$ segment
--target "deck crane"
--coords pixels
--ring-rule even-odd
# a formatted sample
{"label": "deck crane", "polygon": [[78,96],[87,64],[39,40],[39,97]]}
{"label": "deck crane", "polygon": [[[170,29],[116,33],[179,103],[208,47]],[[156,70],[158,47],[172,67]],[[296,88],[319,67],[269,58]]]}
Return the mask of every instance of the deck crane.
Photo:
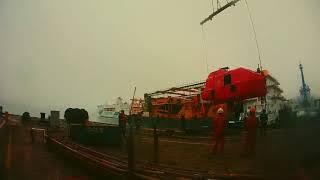
{"label": "deck crane", "polygon": [[[265,97],[266,93],[266,82],[265,78],[267,75],[267,71],[263,71],[258,68],[258,70],[254,71],[244,68],[239,68],[231,70],[226,67],[210,73],[206,81],[203,81],[189,85],[169,88],[169,89],[158,91],[151,93],[145,94],[145,109],[149,114],[150,117],[159,117],[163,119],[178,119],[182,117],[189,120],[193,119],[199,121],[204,118],[213,117],[216,111],[214,109],[221,105],[227,108],[231,112],[238,107],[241,107],[242,100],[257,97]],[[202,25],[226,9],[240,1],[241,0],[226,0],[226,4],[222,6],[221,0],[217,0],[217,8],[212,10],[214,12],[200,23]],[[238,110],[234,111],[238,113]]]}
{"label": "deck crane", "polygon": [[[215,72],[213,72],[209,75],[205,85],[204,91],[202,93],[202,98],[205,100],[213,100],[222,102],[230,100],[242,100],[248,98],[256,97],[260,96],[263,97],[266,93],[265,74],[262,74],[260,70],[262,70],[261,65],[260,53],[258,44],[257,40],[256,40],[257,48],[259,56],[260,66],[258,72],[254,72],[247,69],[242,68],[230,71],[225,69],[221,69]],[[234,5],[241,0],[230,0],[232,1],[225,0],[226,4],[221,7],[221,0],[217,0],[216,3],[217,8],[215,10],[213,0],[212,1],[213,13],[199,23],[203,26],[203,24],[213,19],[213,17],[217,15],[226,9]],[[256,36],[252,18],[249,9],[247,1],[245,0],[248,10],[254,33],[256,39]],[[231,84],[231,78],[233,80],[233,78],[240,78],[233,82]],[[221,82],[224,82],[224,85],[221,85]],[[230,83],[232,86],[228,87]],[[216,79],[223,78],[220,80]],[[237,85],[235,84],[240,83]],[[256,84],[253,86],[251,85]]]}
{"label": "deck crane", "polygon": [[[245,99],[259,97],[264,103],[267,91],[266,86],[266,81],[267,71],[262,70],[261,56],[255,29],[252,16],[249,8],[247,0],[245,0],[253,31],[257,49],[259,62],[259,66],[257,72],[252,71],[248,69],[243,68],[239,68],[234,70],[223,69],[210,73],[207,79],[203,90],[201,94],[203,100],[210,101],[217,103],[221,103],[237,101],[240,102]],[[220,0],[217,0],[217,7],[215,10],[213,0],[212,2],[213,13],[199,23],[203,27],[204,24],[223,11],[228,8],[234,5],[241,0],[225,0],[226,4],[222,6]]]}

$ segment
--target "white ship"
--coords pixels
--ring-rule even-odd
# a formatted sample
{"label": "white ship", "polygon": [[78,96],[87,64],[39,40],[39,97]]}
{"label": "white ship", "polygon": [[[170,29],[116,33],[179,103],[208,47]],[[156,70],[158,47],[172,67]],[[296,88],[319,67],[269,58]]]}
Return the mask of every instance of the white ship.
{"label": "white ship", "polygon": [[115,100],[117,101],[113,104],[110,104],[98,105],[98,113],[99,117],[112,118],[118,118],[118,116],[121,110],[125,110],[124,111],[127,116],[129,114],[130,106],[127,102],[123,101],[124,100],[120,97],[119,97]]}

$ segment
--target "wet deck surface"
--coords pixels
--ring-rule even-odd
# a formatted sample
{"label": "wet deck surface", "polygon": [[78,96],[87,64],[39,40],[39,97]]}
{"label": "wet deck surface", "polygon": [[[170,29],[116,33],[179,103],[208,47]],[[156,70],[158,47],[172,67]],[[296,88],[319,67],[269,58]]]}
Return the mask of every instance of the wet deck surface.
{"label": "wet deck surface", "polygon": [[[318,140],[320,136],[320,121],[315,121],[306,124],[298,128],[270,130],[266,137],[258,136],[256,154],[250,157],[243,156],[243,132],[239,131],[231,136],[226,136],[225,150],[224,154],[217,154],[215,155],[210,152],[211,144],[211,138],[192,138],[184,139],[178,138],[160,137],[159,150],[159,163],[179,167],[203,170],[216,174],[231,174],[256,175],[268,179],[320,179],[320,141]],[[30,126],[26,127],[19,125],[8,128],[9,134],[6,143],[11,144],[10,151],[10,168],[7,172],[7,179],[93,179],[93,177],[81,168],[76,165],[66,161],[55,153],[49,151],[42,138],[41,133],[35,134],[35,142],[31,143]],[[136,135],[135,140],[135,158],[140,161],[153,161],[153,138],[149,136]],[[124,157],[127,155],[125,144],[121,147],[93,147],[100,151]]]}
{"label": "wet deck surface", "polygon": [[[212,141],[210,138],[179,139],[175,138],[161,137],[159,144],[159,162],[163,164],[179,167],[203,170],[211,173],[220,175],[227,174],[235,174],[261,177],[265,179],[320,179],[320,141],[318,140],[320,136],[320,121],[314,121],[305,124],[297,128],[283,129],[273,129],[268,131],[267,136],[261,136],[257,133],[257,142],[256,153],[249,157],[243,155],[244,133],[240,131],[231,136],[226,136],[225,151],[223,154],[212,154],[210,150]],[[144,136],[136,136],[135,147],[136,160],[153,161],[153,138]],[[97,148],[102,151],[115,154],[119,156],[126,156],[126,147],[122,147],[120,150],[116,148]]]}
{"label": "wet deck surface", "polygon": [[68,179],[91,179],[82,169],[70,163],[59,157],[54,153],[49,151],[46,145],[43,141],[42,135],[37,133],[35,135],[34,141],[32,144],[30,132],[30,127],[15,126],[11,126],[7,128],[8,133],[8,137],[6,151],[7,151],[6,156],[10,158],[5,160],[9,161],[7,163],[7,167],[5,179],[15,180],[28,179],[36,180],[40,179],[42,180],[49,179],[47,180]]}

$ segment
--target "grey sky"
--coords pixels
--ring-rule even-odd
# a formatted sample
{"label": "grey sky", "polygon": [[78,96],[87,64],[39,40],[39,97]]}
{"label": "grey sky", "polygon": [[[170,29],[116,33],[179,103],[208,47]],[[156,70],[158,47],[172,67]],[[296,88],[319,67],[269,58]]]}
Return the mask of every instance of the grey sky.
{"label": "grey sky", "polygon": [[[96,105],[103,103],[108,99],[120,96],[127,98],[132,96],[133,87],[137,86],[139,96],[146,92],[176,85],[205,79],[207,75],[200,21],[209,15],[211,10],[210,0],[93,0],[30,0],[26,1],[12,0],[0,0],[0,84],[0,103],[8,106],[21,105],[38,109],[54,108],[70,106],[77,106],[95,109]],[[253,16],[262,54],[263,66],[267,69],[279,80],[287,98],[297,96],[300,80],[297,64],[301,59],[305,68],[305,75],[313,94],[320,95],[320,87],[318,74],[320,45],[320,2],[316,0],[248,0]],[[207,45],[208,63],[211,71],[224,66],[234,67],[243,66],[255,69],[258,63],[257,54],[245,2],[242,0],[234,7],[228,9],[204,26]]]}

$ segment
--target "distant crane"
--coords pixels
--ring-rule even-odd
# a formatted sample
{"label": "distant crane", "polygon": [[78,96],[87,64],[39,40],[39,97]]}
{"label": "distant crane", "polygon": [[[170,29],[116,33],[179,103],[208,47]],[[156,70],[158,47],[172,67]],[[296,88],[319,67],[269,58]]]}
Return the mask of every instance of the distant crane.
{"label": "distant crane", "polygon": [[309,100],[310,94],[310,89],[308,85],[306,84],[304,75],[303,68],[302,64],[300,62],[299,67],[301,74],[302,85],[300,89],[300,94],[302,98],[302,102],[305,107],[308,106],[310,106]]}

